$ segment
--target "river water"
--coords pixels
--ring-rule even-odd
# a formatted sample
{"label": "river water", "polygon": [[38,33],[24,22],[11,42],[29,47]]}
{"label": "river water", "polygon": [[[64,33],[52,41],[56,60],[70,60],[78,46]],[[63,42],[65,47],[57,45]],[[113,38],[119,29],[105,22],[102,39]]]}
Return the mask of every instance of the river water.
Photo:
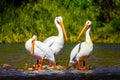
{"label": "river water", "polygon": [[[94,48],[92,53],[88,60],[87,61],[87,65],[95,67],[100,66],[115,67],[120,66],[120,44],[94,44]],[[36,60],[36,59],[27,52],[24,46],[24,44],[0,44],[0,64],[9,64],[15,66],[19,68],[23,68],[27,65],[30,65],[31,66],[35,64]],[[62,50],[56,57],[56,62],[58,65],[67,66],[69,62],[69,59],[70,53],[72,49],[76,44],[65,44],[64,48]]]}

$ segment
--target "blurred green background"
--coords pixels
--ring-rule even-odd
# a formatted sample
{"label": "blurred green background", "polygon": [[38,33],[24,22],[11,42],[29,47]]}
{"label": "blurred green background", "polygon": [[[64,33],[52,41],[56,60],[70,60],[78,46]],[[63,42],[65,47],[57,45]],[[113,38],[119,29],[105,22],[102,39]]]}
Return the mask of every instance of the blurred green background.
{"label": "blurred green background", "polygon": [[93,41],[95,43],[120,43],[120,0],[0,0],[0,43],[25,43],[28,39],[32,37],[33,34],[36,34],[38,36],[38,40],[44,41],[47,37],[54,35],[57,35],[58,33],[54,23],[54,18],[59,15],[63,17],[63,20],[66,31],[69,38],[69,42],[68,40],[67,43],[75,43],[83,40],[86,38],[83,36],[79,39],[81,40],[77,40],[77,37],[79,33],[83,27],[85,23],[88,19],[92,21],[93,23],[92,28],[90,33]]}

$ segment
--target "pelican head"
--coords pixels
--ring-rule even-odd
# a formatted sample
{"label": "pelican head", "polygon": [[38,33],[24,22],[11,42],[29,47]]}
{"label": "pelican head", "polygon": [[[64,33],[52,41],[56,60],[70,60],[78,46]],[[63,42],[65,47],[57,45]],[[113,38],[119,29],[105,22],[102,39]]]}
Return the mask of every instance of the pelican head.
{"label": "pelican head", "polygon": [[57,22],[59,25],[62,21],[63,23],[63,20],[61,16],[58,16],[57,18]]}
{"label": "pelican head", "polygon": [[88,20],[87,20],[84,27],[83,28],[78,37],[78,40],[80,38],[84,31],[88,30],[88,27],[89,29],[92,25],[92,21]]}
{"label": "pelican head", "polygon": [[33,35],[32,40],[37,40],[37,36],[35,35]]}
{"label": "pelican head", "polygon": [[90,28],[92,25],[92,21],[88,20],[86,22],[86,26],[87,24]]}
{"label": "pelican head", "polygon": [[55,19],[55,24],[57,24],[61,27],[66,40],[68,40],[68,38],[64,27],[63,20],[61,16],[57,16]]}

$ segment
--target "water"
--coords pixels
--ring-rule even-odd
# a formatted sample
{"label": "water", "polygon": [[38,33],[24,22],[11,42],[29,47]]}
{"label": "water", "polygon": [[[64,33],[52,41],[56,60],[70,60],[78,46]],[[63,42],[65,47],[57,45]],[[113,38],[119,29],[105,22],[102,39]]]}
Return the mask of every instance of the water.
{"label": "water", "polygon": [[[27,65],[33,66],[31,65],[35,64],[36,60],[36,59],[27,52],[26,51],[25,46],[24,48],[24,44],[0,44],[0,64],[8,64],[13,65],[20,68],[24,68]],[[94,44],[94,49],[91,55],[87,61],[87,65],[94,66],[108,66],[113,67],[120,66],[120,45],[118,44]],[[56,61],[58,65],[67,66],[69,62],[69,56],[72,49],[76,44],[66,44],[62,50],[59,55],[56,56]],[[47,62],[46,60],[45,62]]]}

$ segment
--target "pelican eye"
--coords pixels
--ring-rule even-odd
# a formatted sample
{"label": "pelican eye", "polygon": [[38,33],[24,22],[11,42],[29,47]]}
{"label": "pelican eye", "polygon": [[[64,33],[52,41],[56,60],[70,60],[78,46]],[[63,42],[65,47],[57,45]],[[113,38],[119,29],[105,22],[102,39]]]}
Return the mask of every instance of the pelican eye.
{"label": "pelican eye", "polygon": [[89,21],[88,24],[90,23]]}
{"label": "pelican eye", "polygon": [[86,23],[89,25],[92,23],[90,22]]}
{"label": "pelican eye", "polygon": [[59,24],[59,20],[57,20],[58,25]]}
{"label": "pelican eye", "polygon": [[58,25],[61,21],[61,19],[58,19],[57,21]]}
{"label": "pelican eye", "polygon": [[60,22],[61,22],[61,19],[57,20]]}

